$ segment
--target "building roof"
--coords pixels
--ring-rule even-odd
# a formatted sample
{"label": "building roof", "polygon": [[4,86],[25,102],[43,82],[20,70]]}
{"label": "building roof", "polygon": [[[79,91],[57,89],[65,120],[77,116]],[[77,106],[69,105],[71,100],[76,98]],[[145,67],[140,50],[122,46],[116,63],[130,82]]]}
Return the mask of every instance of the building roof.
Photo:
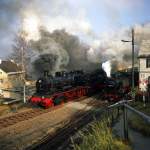
{"label": "building roof", "polygon": [[14,62],[12,61],[4,61],[0,60],[0,70],[1,68],[4,72],[9,73],[14,72],[18,72],[22,71],[21,67]]}
{"label": "building roof", "polygon": [[138,58],[150,58],[150,40],[143,40],[141,45],[140,48],[139,54]]}

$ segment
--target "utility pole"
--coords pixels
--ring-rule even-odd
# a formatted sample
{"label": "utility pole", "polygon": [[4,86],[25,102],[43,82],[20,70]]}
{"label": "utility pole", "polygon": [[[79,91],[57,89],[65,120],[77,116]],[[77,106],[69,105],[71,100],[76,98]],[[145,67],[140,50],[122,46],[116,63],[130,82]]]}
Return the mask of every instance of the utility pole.
{"label": "utility pole", "polygon": [[25,95],[26,91],[25,80],[25,73],[24,60],[24,45],[22,45],[21,52],[21,59],[22,67],[22,71],[23,77],[22,75],[23,83],[23,102],[26,103],[26,93]]}
{"label": "utility pole", "polygon": [[[26,72],[25,68],[26,70],[25,66],[24,61],[25,63],[25,57],[24,59],[25,51],[25,47],[27,46],[27,42],[25,38],[26,34],[24,31],[25,30],[22,30],[21,33],[21,36],[22,40],[21,38],[22,43],[21,50],[21,58],[22,72],[23,87],[23,102],[26,103],[26,83],[25,78],[26,73],[25,70]],[[21,23],[22,29],[23,29],[23,18],[22,17]]]}
{"label": "utility pole", "polygon": [[132,95],[133,101],[135,99],[134,88],[134,43],[135,45],[134,38],[134,29],[133,27],[131,32],[132,34],[132,40],[131,41],[125,40],[120,40],[123,42],[131,42],[132,44],[132,80],[131,78],[132,82],[131,80],[132,84],[131,86],[132,86],[131,92],[132,90]]}
{"label": "utility pole", "polygon": [[26,44],[27,44],[24,38],[24,33],[21,33],[22,42],[21,51],[21,59],[22,73],[23,87],[23,102],[26,103],[26,91],[25,78],[25,67],[24,60],[25,58],[24,57]]}
{"label": "utility pole", "polygon": [[22,72],[25,70],[24,67],[24,45],[22,45],[21,50],[21,60]]}
{"label": "utility pole", "polygon": [[[132,92],[134,92],[134,29],[132,27]],[[133,96],[133,98],[134,98],[134,97]]]}

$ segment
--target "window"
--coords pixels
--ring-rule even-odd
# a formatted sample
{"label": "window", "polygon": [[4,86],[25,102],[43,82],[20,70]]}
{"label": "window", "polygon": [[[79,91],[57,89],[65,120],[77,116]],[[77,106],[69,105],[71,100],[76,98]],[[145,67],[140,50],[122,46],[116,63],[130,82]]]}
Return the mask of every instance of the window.
{"label": "window", "polygon": [[140,76],[142,77],[140,78],[145,78],[145,74],[142,73]]}
{"label": "window", "polygon": [[0,79],[0,83],[3,83],[3,79]]}
{"label": "window", "polygon": [[150,68],[150,58],[147,58],[146,61],[146,68]]}

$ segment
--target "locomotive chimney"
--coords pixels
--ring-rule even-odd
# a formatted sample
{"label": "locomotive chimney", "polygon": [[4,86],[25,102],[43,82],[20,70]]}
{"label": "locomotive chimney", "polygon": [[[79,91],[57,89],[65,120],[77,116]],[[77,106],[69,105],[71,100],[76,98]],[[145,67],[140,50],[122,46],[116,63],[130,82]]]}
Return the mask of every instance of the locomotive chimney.
{"label": "locomotive chimney", "polygon": [[48,69],[47,71],[46,69],[44,72],[44,77],[46,77],[47,78],[49,73]]}

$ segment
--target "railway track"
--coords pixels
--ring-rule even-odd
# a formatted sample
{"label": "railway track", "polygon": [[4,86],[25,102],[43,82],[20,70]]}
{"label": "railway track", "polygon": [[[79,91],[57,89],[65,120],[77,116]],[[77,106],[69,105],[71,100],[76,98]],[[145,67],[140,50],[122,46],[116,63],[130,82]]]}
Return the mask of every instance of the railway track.
{"label": "railway track", "polygon": [[[28,120],[43,114],[46,113],[53,111],[59,108],[63,107],[63,105],[57,105],[57,106],[47,109],[42,109],[38,108],[33,110],[28,111],[19,113],[15,115],[9,116],[4,118],[0,118],[0,129],[2,129],[10,126],[20,122],[23,121]],[[95,106],[98,104],[92,103],[92,101],[88,103],[88,105],[92,106],[96,105]],[[80,98],[74,101],[80,101],[85,99],[88,97],[82,97],[84,98]]]}
{"label": "railway track", "polygon": [[[101,111],[102,113],[104,109],[107,105],[104,103],[93,103],[92,101],[88,103],[91,106],[96,106],[98,109],[101,106],[102,109],[99,111],[95,113],[93,113],[95,109],[95,107],[85,112],[84,113],[81,109],[65,126],[58,129],[55,133],[46,135],[46,136],[39,141],[33,145],[29,147],[26,148],[26,150],[47,150],[52,149],[59,150],[63,150],[67,148],[69,143],[71,142],[70,137],[74,135],[77,131],[95,119],[95,117],[99,117]],[[89,106],[85,106],[85,108],[87,107]]]}
{"label": "railway track", "polygon": [[47,150],[51,149],[58,150],[63,150],[67,148],[68,148],[68,144],[71,142],[70,137],[74,135],[77,131],[95,119],[95,117],[99,117],[101,111],[102,112],[103,112],[103,108],[102,110],[98,112],[100,113],[98,114],[93,115],[93,110],[90,110],[85,113],[81,112],[76,117],[72,118],[72,119],[69,124],[62,128],[57,130],[55,133],[56,134],[50,135],[50,134],[48,135],[36,144],[31,146],[25,149],[28,150]]}
{"label": "railway track", "polygon": [[39,109],[31,110],[26,112],[22,112],[15,115],[10,116],[3,118],[0,119],[0,129],[5,128],[12,125],[16,124],[16,123],[30,119],[42,114],[45,113],[49,112],[53,110],[53,108],[51,109],[43,110]]}

